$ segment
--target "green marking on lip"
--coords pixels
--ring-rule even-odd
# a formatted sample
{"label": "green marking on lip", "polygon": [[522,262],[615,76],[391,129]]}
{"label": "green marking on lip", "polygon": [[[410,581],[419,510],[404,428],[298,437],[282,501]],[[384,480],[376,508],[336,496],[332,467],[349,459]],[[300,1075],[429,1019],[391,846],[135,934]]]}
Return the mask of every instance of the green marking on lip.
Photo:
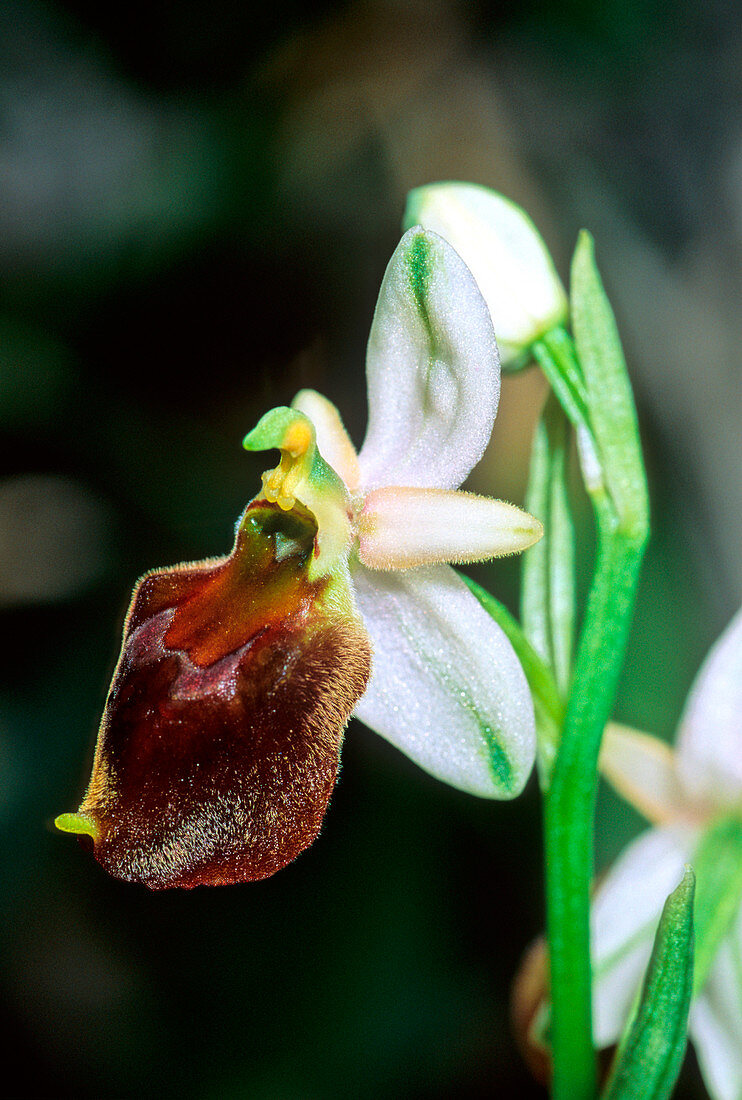
{"label": "green marking on lip", "polygon": [[54,823],[57,829],[64,832],[91,836],[94,841],[98,839],[99,831],[92,817],[84,813],[64,813],[56,817]]}

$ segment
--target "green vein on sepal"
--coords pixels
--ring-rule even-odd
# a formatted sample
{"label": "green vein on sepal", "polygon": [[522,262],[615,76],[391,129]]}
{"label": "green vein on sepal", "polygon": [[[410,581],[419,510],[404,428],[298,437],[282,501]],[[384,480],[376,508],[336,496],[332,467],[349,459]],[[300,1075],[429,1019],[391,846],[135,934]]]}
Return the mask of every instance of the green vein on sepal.
{"label": "green vein on sepal", "polygon": [[483,716],[467,689],[461,685],[458,692],[460,705],[471,714],[478,727],[486,749],[489,772],[497,790],[503,794],[513,798],[516,786],[516,770],[505,746],[505,740],[502,729],[493,726]]}
{"label": "green vein on sepal", "polygon": [[533,698],[536,720],[539,775],[543,786],[547,786],[557,748],[559,731],[564,718],[564,706],[551,671],[529,641],[520,625],[514,617],[492,594],[465,574],[459,574],[485,610],[501,628],[509,640],[524,671]]}
{"label": "green vein on sepal", "polygon": [[694,929],[693,918],[695,875],[692,868],[687,866],[682,880],[665,902],[637,1010],[623,1037],[609,1081],[602,1095],[602,1100],[665,1100],[670,1096],[680,1071],[687,1041],[687,1022],[693,984]]}
{"label": "green vein on sepal", "polygon": [[430,282],[432,273],[431,268],[433,258],[430,238],[422,232],[414,236],[405,257],[411,293],[427,336],[430,356],[436,357],[438,341],[429,309]]}
{"label": "green vein on sepal", "polygon": [[513,791],[514,770],[509,757],[502,744],[496,731],[489,725],[480,721],[480,727],[487,743],[489,754],[489,767],[498,788],[504,791]]}

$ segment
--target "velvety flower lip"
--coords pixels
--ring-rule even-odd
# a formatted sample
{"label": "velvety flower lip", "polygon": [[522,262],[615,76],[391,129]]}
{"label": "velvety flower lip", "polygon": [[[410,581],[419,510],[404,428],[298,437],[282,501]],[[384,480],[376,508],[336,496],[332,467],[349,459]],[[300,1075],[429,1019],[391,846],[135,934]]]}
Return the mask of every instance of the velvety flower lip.
{"label": "velvety flower lip", "polygon": [[[728,820],[732,832],[742,836],[742,614],[740,610],[710,652],[691,691],[680,723],[676,749],[648,735],[621,727],[607,728],[600,766],[613,785],[655,825],[631,844],[597,890],[592,913],[595,980],[594,995],[595,1038],[600,1046],[617,1041],[645,969],[664,900],[682,876],[684,864],[693,863],[709,831]],[[738,898],[736,913],[724,935],[708,975],[691,1008],[689,1028],[709,1092],[715,1100],[740,1100],[742,1088],[742,896]]]}
{"label": "velvety flower lip", "polygon": [[489,441],[499,396],[499,359],[489,313],[470,272],[447,242],[419,227],[404,235],[386,271],[369,338],[367,362],[369,421],[365,443],[357,455],[335,407],[315,391],[301,390],[291,406],[270,410],[243,441],[248,450],[279,449],[280,463],[263,474],[261,490],[242,515],[232,553],[224,558],[152,572],[138,582],[127,618],[123,646],[103,716],[90,785],[79,811],[56,819],[60,828],[92,836],[96,857],[113,875],[157,887],[228,883],[265,877],[289,862],[316,837],[336,778],[343,729],[352,711],[430,773],[450,784],[487,798],[511,798],[523,788],[536,756],[534,718],[529,686],[507,638],[448,563],[479,560],[524,549],[542,535],[540,522],[510,504],[456,491]]}
{"label": "velvety flower lip", "polygon": [[369,676],[370,655],[366,632],[333,577],[309,581],[306,566],[312,555],[316,526],[260,500],[249,506],[238,528],[235,547],[227,558],[147,574],[136,588],[127,620],[123,647],[101,725],[92,778],[78,815],[65,815],[59,826],[91,834],[98,861],[115,876],[155,888],[230,883],[266,877],[290,861],[316,837],[337,775],[342,730]]}

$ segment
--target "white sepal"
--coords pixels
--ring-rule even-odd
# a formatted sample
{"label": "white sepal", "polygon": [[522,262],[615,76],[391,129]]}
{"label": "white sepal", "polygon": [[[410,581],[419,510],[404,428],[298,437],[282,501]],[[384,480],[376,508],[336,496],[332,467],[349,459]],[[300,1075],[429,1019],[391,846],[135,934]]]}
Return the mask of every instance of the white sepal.
{"label": "white sepal", "polygon": [[456,249],[473,274],[487,303],[495,330],[503,366],[518,358],[546,331],[564,322],[567,314],[567,299],[547,249],[532,221],[520,207],[490,189],[472,184],[450,182],[424,186],[410,192],[404,225],[419,224],[441,235]]}
{"label": "white sepal", "polygon": [[710,803],[720,809],[737,810],[742,804],[742,611],[740,611],[711,649],[690,692],[680,725],[677,743],[677,761],[678,773],[686,789],[699,801]]}
{"label": "white sepal", "polygon": [[691,1010],[689,1028],[706,1085],[713,1100],[739,1100],[742,1096],[742,910],[734,926],[723,942],[702,992]]}
{"label": "white sepal", "polygon": [[355,712],[360,719],[400,749],[426,771],[452,786],[486,798],[512,798],[521,791],[531,771],[535,755],[535,729],[532,701],[525,677],[508,639],[449,565],[423,567],[401,574],[372,572],[359,564],[351,569],[358,605],[371,639],[373,652],[371,681]]}
{"label": "white sepal", "polygon": [[497,347],[489,313],[470,271],[451,247],[435,234],[416,227],[404,235],[390,261],[381,288],[368,344],[367,371],[369,417],[367,435],[359,456],[362,486],[369,488],[394,484],[456,489],[482,455],[490,436],[499,398],[500,378]]}
{"label": "white sepal", "polygon": [[664,902],[683,876],[687,855],[692,845],[694,832],[677,828],[660,828],[647,831],[631,844],[612,868],[596,893],[591,910],[593,977],[593,1030],[596,1043],[600,1048],[615,1043],[621,1034],[647,966]]}
{"label": "white sepal", "polygon": [[426,564],[449,562],[459,563],[479,561],[522,551],[537,541],[543,534],[542,524],[529,514],[509,503],[455,490],[424,489],[408,487],[387,487],[369,492],[357,519],[360,561],[371,569],[406,569]]}

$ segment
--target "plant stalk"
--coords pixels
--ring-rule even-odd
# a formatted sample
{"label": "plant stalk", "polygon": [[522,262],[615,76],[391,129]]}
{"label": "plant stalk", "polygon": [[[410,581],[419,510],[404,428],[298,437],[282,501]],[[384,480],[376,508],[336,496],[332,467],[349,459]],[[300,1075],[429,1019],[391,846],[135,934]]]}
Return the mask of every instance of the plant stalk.
{"label": "plant stalk", "polygon": [[547,912],[551,983],[551,1040],[553,1063],[553,1095],[556,1100],[594,1100],[597,1086],[595,1054],[592,1039],[592,1015],[589,919],[593,856],[594,809],[597,786],[597,762],[603,730],[612,713],[629,630],[645,539],[621,532],[610,507],[597,508],[598,532],[597,560],[578,651],[573,687],[568,703],[560,745],[545,805],[545,840]]}
{"label": "plant stalk", "polygon": [[[595,570],[588,598],[559,747],[544,808],[546,897],[551,991],[551,1040],[554,1100],[594,1100],[597,1089],[597,1068],[592,1036],[592,980],[590,956],[590,890],[593,872],[594,814],[598,777],[598,758],[603,731],[612,714],[627,643],[641,564],[648,536],[645,508],[638,508],[620,518],[604,484],[586,481],[596,517],[597,541]],[[575,429],[593,436],[589,410],[584,399],[578,361],[571,338],[563,331],[544,338],[533,351]]]}

